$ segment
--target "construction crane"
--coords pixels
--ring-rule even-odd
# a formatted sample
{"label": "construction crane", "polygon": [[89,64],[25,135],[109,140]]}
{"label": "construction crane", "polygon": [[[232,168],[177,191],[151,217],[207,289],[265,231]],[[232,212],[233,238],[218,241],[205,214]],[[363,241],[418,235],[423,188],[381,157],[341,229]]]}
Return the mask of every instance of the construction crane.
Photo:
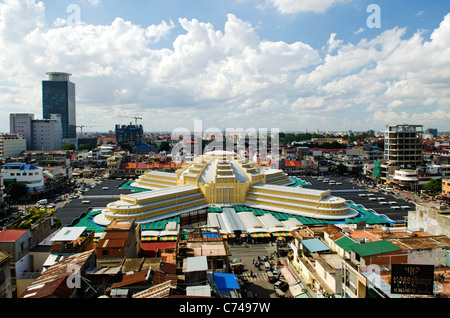
{"label": "construction crane", "polygon": [[137,120],[141,120],[143,119],[142,117],[130,116],[119,116],[117,117],[124,118],[134,118],[135,120],[135,124],[137,127]]}
{"label": "construction crane", "polygon": [[98,127],[96,126],[90,126],[80,125],[82,126],[77,126],[75,127],[80,128],[81,134],[81,138],[83,138],[83,128],[88,127]]}

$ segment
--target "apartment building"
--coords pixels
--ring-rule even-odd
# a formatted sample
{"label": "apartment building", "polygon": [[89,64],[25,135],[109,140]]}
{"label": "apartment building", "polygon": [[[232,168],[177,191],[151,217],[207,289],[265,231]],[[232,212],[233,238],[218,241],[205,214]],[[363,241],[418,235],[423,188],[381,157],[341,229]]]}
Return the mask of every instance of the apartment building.
{"label": "apartment building", "polygon": [[25,137],[21,135],[15,134],[0,134],[0,157],[19,157],[20,153],[27,150],[27,143]]}
{"label": "apartment building", "polygon": [[1,166],[1,172],[2,178],[4,183],[20,182],[26,185],[29,194],[37,193],[44,190],[44,183],[43,168],[34,166],[34,165],[23,163],[8,163]]}
{"label": "apartment building", "polygon": [[396,170],[405,169],[412,169],[414,170],[423,166],[423,147],[422,143],[423,127],[420,125],[413,125],[404,124],[400,125],[390,125],[386,127],[385,136],[385,151],[384,156],[385,162],[381,165],[380,178],[383,180],[391,180]]}
{"label": "apartment building", "polygon": [[33,114],[23,113],[14,113],[10,115],[10,134],[22,134],[26,140],[26,150],[41,150],[43,151],[58,150],[62,149],[62,139],[63,135],[62,124],[62,118],[60,114],[51,114],[48,119],[35,119]]}

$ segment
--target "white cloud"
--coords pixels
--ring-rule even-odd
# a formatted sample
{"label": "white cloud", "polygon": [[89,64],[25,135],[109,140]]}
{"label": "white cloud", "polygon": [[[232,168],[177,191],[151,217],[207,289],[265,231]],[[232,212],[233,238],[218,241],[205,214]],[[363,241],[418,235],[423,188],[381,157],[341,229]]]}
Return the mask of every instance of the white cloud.
{"label": "white cloud", "polygon": [[323,13],[336,4],[344,2],[348,2],[352,0],[267,0],[269,4],[277,8],[278,11],[284,14],[294,14],[300,12],[308,12]]}
{"label": "white cloud", "polygon": [[87,0],[88,3],[94,6],[98,6],[101,2],[101,0]]}
{"label": "white cloud", "polygon": [[336,33],[332,33],[330,36],[329,40],[327,42],[328,46],[328,50],[327,48],[328,53],[331,53],[341,46],[341,45],[343,42],[343,40],[336,40],[335,38],[337,34]]}
{"label": "white cloud", "polygon": [[[375,129],[389,123],[412,121],[448,128],[450,92],[450,13],[426,42],[422,30],[405,39],[405,29],[397,28],[386,30],[372,39],[363,39],[357,44],[342,42],[333,32],[325,46],[325,56],[307,44],[300,42],[269,41],[260,38],[255,27],[232,14],[228,15],[224,27],[191,19],[182,18],[142,27],[118,17],[108,25],[81,24],[67,27],[62,19],[49,26],[45,22],[45,8],[42,3],[29,0],[5,0],[0,6],[0,102],[2,106],[0,124],[8,128],[9,112],[34,112],[38,118],[42,114],[41,83],[47,71],[61,71],[70,72],[77,88],[77,116],[79,124],[97,126],[99,131],[113,129],[120,115],[141,116],[146,130],[167,130],[190,125],[195,118],[205,120],[205,126],[239,127],[252,126],[302,130],[306,128],[337,129],[344,125],[359,125],[351,129]],[[171,46],[156,49],[154,44],[173,32],[180,25],[182,32],[175,35]]]}

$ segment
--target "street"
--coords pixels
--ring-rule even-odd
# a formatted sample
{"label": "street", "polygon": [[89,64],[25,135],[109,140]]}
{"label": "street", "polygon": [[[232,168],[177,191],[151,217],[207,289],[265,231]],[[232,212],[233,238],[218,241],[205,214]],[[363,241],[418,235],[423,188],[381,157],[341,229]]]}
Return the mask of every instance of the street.
{"label": "street", "polygon": [[[257,259],[259,255],[262,259],[266,256],[270,257],[271,254],[276,252],[276,243],[273,243],[273,247],[270,243],[264,243],[262,244],[247,244],[246,246],[240,245],[231,245],[232,259],[238,259],[244,266],[244,270],[239,277],[243,277],[247,279],[246,287],[249,292],[250,290],[254,298],[267,298],[274,297],[275,292],[273,283],[268,282],[267,274],[262,265],[260,271],[253,263],[253,259]],[[252,278],[250,274],[251,270],[255,274]],[[246,298],[246,295],[242,296]]]}

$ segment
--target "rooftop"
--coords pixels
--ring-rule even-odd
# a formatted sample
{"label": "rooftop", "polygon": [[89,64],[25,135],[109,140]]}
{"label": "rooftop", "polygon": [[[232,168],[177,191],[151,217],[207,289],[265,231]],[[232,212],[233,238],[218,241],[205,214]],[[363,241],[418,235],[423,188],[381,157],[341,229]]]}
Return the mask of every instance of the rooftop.
{"label": "rooftop", "polygon": [[0,242],[14,242],[18,240],[21,236],[27,232],[27,230],[18,230],[8,229],[0,232]]}
{"label": "rooftop", "polygon": [[382,240],[378,241],[372,242],[362,244],[356,243],[352,246],[351,247],[351,251],[352,250],[356,253],[362,257],[392,252],[401,250],[401,248],[386,240]]}

